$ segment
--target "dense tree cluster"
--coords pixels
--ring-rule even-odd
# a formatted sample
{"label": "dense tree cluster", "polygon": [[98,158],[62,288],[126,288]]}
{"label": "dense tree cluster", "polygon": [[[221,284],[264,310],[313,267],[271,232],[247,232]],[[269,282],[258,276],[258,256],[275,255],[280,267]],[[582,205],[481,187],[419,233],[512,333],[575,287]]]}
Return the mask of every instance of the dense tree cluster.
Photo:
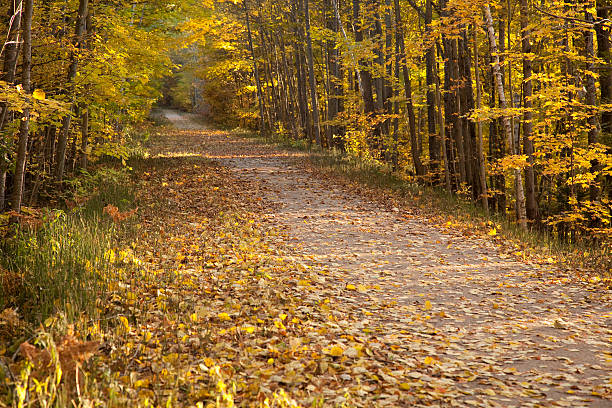
{"label": "dense tree cluster", "polygon": [[609,241],[611,200],[612,68],[610,57],[610,5],[604,1],[570,2],[551,0],[536,3],[528,0],[503,1],[427,0],[249,0],[210,3],[207,23],[191,21],[193,36],[193,72],[203,82],[194,91],[202,91],[212,117],[236,124],[258,126],[263,132],[278,132],[327,147],[333,147],[393,166],[397,170],[424,183],[437,185],[478,202],[487,211],[510,215],[523,227],[547,228],[566,240],[585,236]]}
{"label": "dense tree cluster", "polygon": [[0,107],[0,209],[19,211],[22,205],[34,205],[43,193],[59,189],[68,175],[87,169],[88,162],[102,155],[122,156],[126,154],[126,140],[130,132],[130,125],[145,117],[160,94],[160,78],[170,71],[171,62],[168,56],[166,39],[174,17],[182,12],[177,5],[169,6],[156,0],[131,3],[108,0],[52,0],[37,2],[30,0],[5,0],[1,2],[4,40],[1,52]]}

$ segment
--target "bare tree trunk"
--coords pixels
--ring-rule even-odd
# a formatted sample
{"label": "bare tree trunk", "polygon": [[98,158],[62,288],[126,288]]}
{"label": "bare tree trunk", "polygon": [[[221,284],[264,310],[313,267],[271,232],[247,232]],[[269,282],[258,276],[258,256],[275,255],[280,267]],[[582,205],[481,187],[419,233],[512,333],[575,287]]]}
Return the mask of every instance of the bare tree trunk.
{"label": "bare tree trunk", "polygon": [[[9,6],[7,20],[8,31],[7,34],[7,43],[3,45],[4,57],[2,73],[1,79],[9,84],[13,84],[15,79],[18,59],[22,16],[23,10],[23,6],[21,2],[10,1]],[[0,103],[0,131],[4,126],[8,113],[8,107],[6,103]]]}
{"label": "bare tree trunk", "polygon": [[[499,97],[501,110],[507,110],[508,106],[506,101],[503,83],[503,77],[501,73],[499,58],[494,27],[489,5],[487,3],[483,8],[489,41],[494,60],[493,71]],[[516,208],[517,212],[517,220],[522,229],[527,229],[526,218],[525,198],[523,188],[522,176],[520,169],[514,169],[515,183],[515,191],[517,204]],[[502,119],[509,146],[512,146],[514,142],[512,126],[508,116],[505,113]]]}
{"label": "bare tree trunk", "polygon": [[304,11],[306,35],[307,53],[307,58],[309,82],[310,87],[311,105],[312,110],[315,141],[320,147],[322,144],[319,117],[318,99],[317,95],[316,80],[314,70],[313,55],[311,33],[309,10],[309,0],[303,0],[304,4]]}
{"label": "bare tree trunk", "polygon": [[533,87],[532,80],[532,63],[528,56],[531,52],[531,34],[528,26],[529,24],[528,18],[529,14],[528,5],[528,0],[521,0],[520,7],[521,14],[520,17],[522,43],[523,63],[523,106],[524,110],[523,121],[523,149],[528,158],[528,162],[529,166],[525,168],[526,208],[526,214],[529,220],[537,220],[539,217],[535,186],[534,157],[534,147],[532,137],[533,121],[532,104],[531,100]]}
{"label": "bare tree trunk", "polygon": [[[67,114],[62,121],[62,128],[58,140],[58,144],[56,152],[56,172],[55,177],[58,182],[62,181],[64,174],[66,158],[66,151],[72,116]],[[88,12],[88,0],[80,0],[78,12],[75,25],[75,41],[77,48],[82,47],[83,37],[86,27],[86,20]],[[77,52],[73,53],[71,62],[68,73],[67,82],[69,85],[73,83],[78,67],[78,57]],[[76,95],[74,94],[75,90],[73,88],[70,92],[72,93],[73,102]]]}
{"label": "bare tree trunk", "polygon": [[440,130],[440,141],[442,145],[442,149],[443,165],[445,181],[446,190],[450,193],[452,192],[452,187],[451,182],[449,160],[447,153],[446,144],[446,140],[443,111],[441,99],[440,94],[440,84],[439,71],[436,67],[435,96],[435,101],[437,108],[438,125]]}
{"label": "bare tree trunk", "polygon": [[261,83],[260,82],[257,60],[254,51],[253,45],[252,34],[250,24],[249,8],[248,7],[247,0],[243,0],[247,29],[248,42],[249,50],[251,55],[253,66],[254,76],[256,84],[260,119],[259,130],[261,135],[265,134],[266,129],[265,128],[264,111],[263,107]]}
{"label": "bare tree trunk", "polygon": [[[375,106],[372,91],[372,76],[366,66],[368,64],[362,59],[359,60],[359,65],[367,69],[358,69],[358,76],[360,79],[361,90],[364,103],[364,110],[366,114],[371,113],[375,111]],[[353,17],[355,29],[355,41],[359,43],[364,41],[363,27],[362,26],[360,12],[360,0],[353,0]]]}
{"label": "bare tree trunk", "polygon": [[87,169],[88,161],[88,156],[87,149],[88,151],[89,128],[89,109],[84,108],[81,118],[82,121],[81,126],[81,150],[80,167],[83,171]]}
{"label": "bare tree trunk", "polygon": [[[12,210],[16,212],[20,212],[22,199],[24,190],[25,174],[25,168],[27,156],[27,148],[30,126],[30,107],[25,107],[23,114],[23,118],[21,120],[15,168],[12,201]],[[24,0],[23,21],[23,39],[22,84],[25,94],[31,94],[31,78],[32,56],[32,39],[31,34],[33,7],[33,0]]]}
{"label": "bare tree trunk", "polygon": [[[328,103],[328,121],[335,121],[340,111],[342,90],[342,78],[340,73],[339,50],[335,41],[328,41],[327,48],[327,55],[329,67],[329,90],[330,95]],[[326,18],[327,28],[336,35],[339,31],[339,22],[336,17],[334,4],[332,4],[332,0],[327,0],[326,4],[331,8],[330,13]],[[339,126],[334,124],[328,127],[327,141],[330,148],[334,143],[334,136],[338,136],[339,132]]]}
{"label": "bare tree trunk", "polygon": [[[7,44],[3,45],[4,56],[3,67],[1,79],[9,84],[13,84],[15,79],[19,49],[19,40],[23,8],[21,3],[10,1],[8,10],[7,23],[8,30],[7,35]],[[0,211],[4,210],[6,198],[6,183],[8,167],[10,162],[7,152],[2,152],[0,158]],[[0,103],[0,130],[3,129],[8,117],[8,105],[5,103]]]}
{"label": "bare tree trunk", "polygon": [[[603,62],[599,70],[599,81],[601,92],[601,104],[612,104],[612,61],[611,57],[610,24],[597,24],[595,27],[597,38],[597,55]],[[612,109],[605,109],[601,115],[601,127],[603,132],[608,133],[612,133]],[[597,0],[597,15],[599,20],[605,21],[609,19],[608,10],[609,4],[607,0]]]}
{"label": "bare tree trunk", "polygon": [[474,110],[474,99],[471,72],[471,54],[467,37],[466,30],[462,29],[462,34],[458,41],[459,90],[461,103],[459,112],[463,138],[463,154],[465,162],[467,184],[472,187],[473,197],[477,199],[479,181],[474,162],[477,156],[475,152],[474,144],[476,138],[474,124],[466,118]]}
{"label": "bare tree trunk", "polygon": [[[425,60],[426,66],[426,83],[427,87],[426,96],[428,127],[428,136],[430,167],[430,171],[435,173],[439,167],[440,163],[440,141],[436,132],[436,104],[435,97],[435,78],[434,74],[435,66],[435,54],[434,43],[426,50]],[[433,14],[432,9],[432,0],[426,0],[425,20],[426,30],[426,35],[430,37]]]}
{"label": "bare tree trunk", "polygon": [[[584,49],[586,62],[585,72],[586,104],[595,109],[597,105],[597,95],[596,80],[594,74],[591,74],[595,71],[594,62],[594,31],[589,27],[584,33],[585,43]],[[598,143],[600,134],[598,115],[593,113],[586,119],[589,126],[588,135],[588,144],[591,145]],[[590,198],[593,202],[597,198],[598,190],[593,184],[590,188]],[[590,12],[585,10],[585,20],[592,23],[594,22],[594,16]],[[591,162],[591,171],[595,171],[598,165],[596,160]]]}
{"label": "bare tree trunk", "polygon": [[399,0],[394,0],[396,28],[396,42],[399,46],[399,58],[403,75],[405,96],[407,101],[407,110],[411,148],[411,152],[417,176],[422,176],[425,174],[425,170],[420,158],[420,150],[417,141],[415,118],[413,102],[411,81],[406,59],[403,25],[401,17],[401,11],[399,3]]}
{"label": "bare tree trunk", "polygon": [[[486,176],[486,165],[483,150],[483,143],[482,126],[480,120],[476,120],[477,138],[477,150],[479,165],[479,174],[481,186],[481,195],[482,205],[486,215],[488,216],[489,212],[488,195]],[[476,89],[476,108],[481,109],[481,91],[479,67],[479,59],[477,37],[475,27],[473,32],[474,52],[474,61]]]}
{"label": "bare tree trunk", "polygon": [[307,84],[308,80],[307,75],[305,51],[304,50],[305,37],[304,26],[298,18],[299,15],[302,11],[301,1],[292,4],[295,18],[294,18],[296,37],[295,50],[296,48],[296,69],[298,72],[298,93],[300,108],[302,115],[302,124],[307,140],[311,141],[313,138],[313,130],[311,124],[311,113],[308,104],[308,89]]}

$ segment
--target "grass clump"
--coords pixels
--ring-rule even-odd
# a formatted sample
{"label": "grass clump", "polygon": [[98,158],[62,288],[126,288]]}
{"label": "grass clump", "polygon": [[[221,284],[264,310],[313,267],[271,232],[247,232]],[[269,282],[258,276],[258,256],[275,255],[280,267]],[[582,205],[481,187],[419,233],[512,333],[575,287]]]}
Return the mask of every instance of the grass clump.
{"label": "grass clump", "polygon": [[114,207],[122,211],[128,209],[134,201],[128,175],[125,171],[103,168],[95,173],[86,173],[70,183],[69,188],[73,198],[66,201],[66,209],[54,209],[30,210],[31,215],[28,221],[12,226],[13,230],[0,244],[0,311],[10,308],[17,309],[22,317],[30,323],[41,322],[56,313],[62,313],[71,321],[82,315],[93,316],[97,301],[102,303],[113,260],[110,255],[120,230],[105,208]]}
{"label": "grass clump", "polygon": [[22,315],[33,321],[41,321],[60,310],[65,312],[69,317],[75,313],[91,311],[93,299],[99,298],[102,292],[102,278],[108,265],[105,254],[111,247],[113,228],[100,220],[80,213],[68,214],[62,211],[47,212],[40,227],[22,229],[12,238],[4,242],[0,249],[6,277],[0,288],[0,309],[11,307],[19,308]]}

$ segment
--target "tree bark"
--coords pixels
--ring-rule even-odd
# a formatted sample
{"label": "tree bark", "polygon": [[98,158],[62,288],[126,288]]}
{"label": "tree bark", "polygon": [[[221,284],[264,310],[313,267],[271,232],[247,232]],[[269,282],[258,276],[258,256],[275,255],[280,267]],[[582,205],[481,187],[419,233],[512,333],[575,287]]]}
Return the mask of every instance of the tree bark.
{"label": "tree bark", "polygon": [[[488,195],[486,176],[486,165],[483,150],[483,143],[482,126],[480,120],[476,120],[476,125],[477,137],[476,139],[477,143],[478,165],[481,188],[481,200],[483,209],[488,217],[489,212]],[[479,58],[476,28],[473,31],[474,53],[474,67],[476,87],[476,108],[481,109],[481,91],[479,67]]]}
{"label": "tree bark", "polygon": [[[601,93],[601,104],[612,104],[612,66],[610,34],[610,24],[597,24],[595,27],[597,39],[597,55],[603,62],[599,70],[599,81]],[[612,133],[612,109],[605,109],[601,115],[601,130],[608,134]],[[608,0],[597,0],[597,15],[599,20],[607,20],[609,17],[607,5],[608,5]]]}
{"label": "tree bark", "polygon": [[[70,127],[72,116],[67,114],[62,121],[62,128],[58,140],[58,144],[56,152],[56,171],[55,178],[58,183],[63,180],[66,158],[66,150],[70,131]],[[75,25],[75,44],[77,48],[81,47],[86,26],[86,21],[88,10],[88,0],[80,0],[78,12]],[[67,81],[68,85],[73,88],[69,91],[73,100],[73,111],[75,107],[74,105],[75,93],[73,83],[78,67],[78,55],[75,51],[72,56],[68,72]]]}
{"label": "tree bark", "polygon": [[260,119],[259,124],[260,129],[259,130],[261,135],[265,135],[265,124],[263,104],[263,98],[261,85],[260,81],[258,68],[257,61],[254,51],[249,11],[247,0],[243,0],[244,9],[247,28],[247,32],[249,51],[250,52],[253,66],[254,77],[256,85]]}
{"label": "tree bark", "polygon": [[[19,38],[21,26],[22,12],[22,3],[18,3],[18,8],[15,1],[10,1],[8,10],[7,21],[8,32],[7,33],[7,44],[4,45],[4,54],[3,69],[0,78],[9,84],[13,84],[15,79],[19,48]],[[10,160],[6,152],[2,152],[0,158],[0,211],[4,210],[6,198],[6,189],[7,173]],[[8,117],[8,105],[5,103],[0,103],[0,130],[3,129]]]}
{"label": "tree bark", "polygon": [[[23,10],[22,3],[10,1],[8,10],[7,23],[8,30],[6,38],[7,42],[4,46],[4,58],[1,79],[9,84],[13,84],[15,79],[19,52],[19,38],[21,30],[21,23]],[[8,107],[6,103],[0,103],[0,130],[4,128],[8,114]]]}
{"label": "tree bark", "polygon": [[396,28],[396,42],[399,46],[399,59],[402,71],[404,84],[404,89],[407,105],[407,110],[411,148],[411,153],[417,176],[422,176],[425,174],[425,170],[420,158],[420,150],[417,141],[415,118],[413,102],[411,81],[406,59],[404,35],[399,0],[394,0]]}
{"label": "tree bark", "polygon": [[82,120],[81,127],[81,148],[80,167],[82,170],[86,170],[88,165],[88,156],[87,149],[88,151],[89,128],[89,109],[84,107],[81,119]]}
{"label": "tree bark", "polygon": [[[597,97],[596,80],[594,74],[591,74],[595,71],[594,60],[594,34],[593,30],[589,28],[584,32],[585,44],[584,49],[586,64],[585,82],[586,94],[586,104],[594,110],[597,108]],[[589,126],[587,144],[592,145],[598,143],[600,134],[598,115],[594,112],[586,119]],[[591,201],[596,201],[598,190],[595,185],[591,185],[590,189],[590,197]],[[585,20],[590,23],[594,23],[594,16],[589,12],[585,10]],[[598,166],[597,160],[591,161],[591,171],[595,172]]]}
{"label": "tree bark", "polygon": [[[435,174],[440,166],[440,139],[436,132],[436,109],[435,92],[436,81],[434,73],[435,67],[435,50],[433,41],[431,45],[427,50],[425,55],[426,71],[426,85],[427,87],[426,96],[428,127],[428,138],[430,167],[430,171]],[[432,8],[432,0],[426,0],[425,19],[426,28],[425,33],[429,39],[431,36],[431,27],[433,15]]]}
{"label": "tree bark", "polygon": [[[501,110],[507,110],[508,106],[505,96],[505,92],[503,84],[503,77],[501,72],[494,27],[489,5],[487,3],[483,8],[489,41],[494,61],[493,67],[492,67],[500,103]],[[526,219],[525,197],[523,187],[522,177],[520,169],[514,169],[515,183],[515,191],[517,204],[516,208],[517,216],[517,221],[523,230],[527,228]],[[513,130],[508,115],[504,114],[502,120],[509,146],[513,146]]]}
{"label": "tree bark", "polygon": [[312,115],[313,117],[314,134],[316,143],[320,146],[322,145],[319,117],[318,99],[317,95],[316,80],[314,70],[313,54],[312,45],[309,9],[309,0],[303,0],[304,4],[305,29],[306,31],[307,57],[308,71],[310,90]]}
{"label": "tree bark", "polygon": [[[358,71],[360,82],[362,96],[364,103],[364,110],[366,114],[371,113],[375,111],[375,107],[372,89],[372,76],[367,66],[367,62],[360,58],[359,63],[361,67]],[[360,13],[360,0],[353,0],[353,17],[355,29],[355,40],[358,44],[364,41],[364,36]]]}
{"label": "tree bark", "polygon": [[435,93],[434,97],[437,108],[437,116],[438,124],[440,131],[440,140],[442,147],[443,166],[446,190],[450,193],[452,192],[452,187],[451,183],[450,170],[449,159],[447,154],[445,129],[444,120],[441,97],[440,94],[440,85],[439,70],[436,66],[435,74],[436,72],[435,81]]}
{"label": "tree bark", "polygon": [[[20,212],[22,199],[24,190],[25,172],[25,168],[27,156],[27,148],[30,126],[30,107],[25,107],[20,125],[17,153],[15,164],[15,168],[12,199],[12,210],[16,212]],[[32,24],[33,4],[33,0],[24,0],[23,21],[22,84],[25,93],[29,95],[31,91],[32,44],[31,30]]]}
{"label": "tree bark", "polygon": [[531,98],[533,93],[532,74],[532,63],[530,57],[528,56],[531,52],[531,33],[528,26],[528,19],[529,13],[528,4],[528,0],[521,0],[520,6],[521,42],[521,48],[523,55],[523,106],[524,110],[523,119],[523,147],[524,153],[528,158],[528,165],[525,169],[526,209],[526,214],[529,220],[537,220],[539,217],[535,186],[534,157],[534,146],[532,138],[533,121],[532,104]]}

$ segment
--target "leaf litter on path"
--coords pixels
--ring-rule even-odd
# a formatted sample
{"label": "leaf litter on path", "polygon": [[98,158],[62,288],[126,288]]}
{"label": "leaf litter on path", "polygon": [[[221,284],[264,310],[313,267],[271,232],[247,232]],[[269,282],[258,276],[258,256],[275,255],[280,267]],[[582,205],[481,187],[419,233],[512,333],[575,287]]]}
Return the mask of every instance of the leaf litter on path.
{"label": "leaf litter on path", "polygon": [[259,194],[262,225],[281,230],[271,241],[281,253],[288,253],[315,276],[296,281],[298,287],[306,288],[308,296],[323,299],[321,307],[329,322],[324,337],[333,339],[330,333],[340,336],[338,344],[327,346],[323,355],[338,354],[350,362],[343,350],[355,348],[350,342],[357,337],[367,351],[358,354],[368,362],[376,361],[374,372],[368,365],[366,379],[352,377],[352,383],[368,384],[368,378],[378,387],[359,391],[351,403],[399,406],[421,404],[516,406],[609,406],[611,397],[610,320],[610,294],[566,279],[546,263],[518,258],[498,244],[495,234],[467,234],[453,222],[436,225],[409,208],[387,208],[374,198],[349,191],[318,172],[306,169],[295,160],[299,153],[287,152],[249,140],[233,138],[228,144],[228,135],[212,133],[204,136],[203,154],[230,169],[239,185],[247,186],[254,183],[257,187],[241,187]]}
{"label": "leaf litter on path", "polygon": [[139,235],[131,247],[140,271],[123,283],[105,313],[123,317],[114,328],[99,335],[103,352],[89,364],[90,376],[103,387],[95,401],[101,402],[113,395],[114,406],[265,406],[265,401],[280,406],[333,406],[360,407],[445,406],[610,406],[612,395],[612,328],[609,296],[564,280],[535,263],[520,262],[500,251],[488,236],[465,236],[447,227],[439,226],[404,208],[385,209],[374,200],[346,189],[297,164],[292,153],[200,126],[188,116],[175,112],[165,112],[178,129],[167,129],[152,142],[151,157],[134,166],[139,186]]}

